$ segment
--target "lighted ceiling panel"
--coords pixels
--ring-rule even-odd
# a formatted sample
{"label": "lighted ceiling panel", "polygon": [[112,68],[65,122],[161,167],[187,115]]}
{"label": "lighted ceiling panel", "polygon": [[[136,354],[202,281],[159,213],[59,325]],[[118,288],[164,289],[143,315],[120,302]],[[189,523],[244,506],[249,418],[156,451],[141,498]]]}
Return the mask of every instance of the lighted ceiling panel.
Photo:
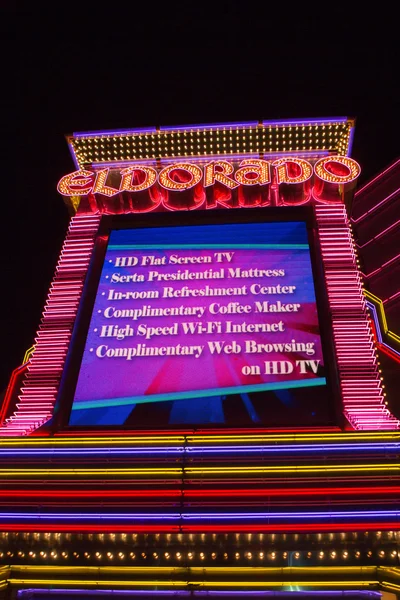
{"label": "lighted ceiling panel", "polygon": [[82,168],[109,163],[116,163],[138,160],[157,160],[184,157],[201,157],[223,155],[298,153],[329,153],[347,156],[350,152],[354,128],[354,120],[345,117],[341,118],[281,121],[267,121],[258,123],[228,124],[205,126],[169,127],[98,132],[76,133],[67,138],[76,167]]}

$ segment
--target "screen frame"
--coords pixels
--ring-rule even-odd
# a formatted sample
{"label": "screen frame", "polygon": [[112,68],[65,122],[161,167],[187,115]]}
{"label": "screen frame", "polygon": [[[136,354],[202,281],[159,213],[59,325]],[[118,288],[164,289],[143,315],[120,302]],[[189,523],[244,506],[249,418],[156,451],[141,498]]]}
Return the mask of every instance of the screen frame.
{"label": "screen frame", "polygon": [[[310,251],[310,256],[322,350],[326,372],[327,383],[324,392],[331,420],[322,426],[326,427],[339,426],[342,430],[345,426],[337,364],[335,353],[329,303],[326,287],[317,227],[313,207],[308,205],[293,207],[284,207],[221,209],[202,211],[157,212],[144,214],[116,215],[103,215],[100,222],[70,342],[53,417],[46,427],[54,431],[76,432],[84,430],[94,434],[100,430],[110,433],[121,430],[135,434],[144,434],[149,429],[140,427],[133,429],[124,425],[88,425],[82,426],[70,425],[69,421],[79,375],[87,337],[111,230],[120,229],[161,228],[196,225],[239,224],[262,222],[303,221],[306,226]],[[217,430],[228,434],[233,426],[205,425],[200,426],[172,425],[151,429],[160,433],[173,433]],[[243,430],[260,429],[281,431],[286,428],[295,429],[290,425],[246,425]],[[320,425],[309,424],[309,429],[322,429]],[[307,426],[302,425],[298,428],[303,430]],[[235,431],[241,428],[234,427]]]}

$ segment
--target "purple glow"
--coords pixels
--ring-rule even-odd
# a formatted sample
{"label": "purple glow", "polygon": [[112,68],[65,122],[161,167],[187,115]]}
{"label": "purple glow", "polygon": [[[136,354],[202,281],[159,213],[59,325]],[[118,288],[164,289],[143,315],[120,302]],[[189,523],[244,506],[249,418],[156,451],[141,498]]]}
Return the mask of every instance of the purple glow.
{"label": "purple glow", "polygon": [[341,122],[347,122],[347,117],[339,117],[335,118],[323,118],[299,119],[289,120],[291,119],[264,121],[260,122],[256,121],[237,123],[227,123],[207,125],[206,124],[171,127],[160,127],[160,131],[172,131],[170,130],[178,131],[194,129],[200,129],[211,130],[225,128],[246,128],[262,126],[265,127],[302,125],[306,126],[312,124],[335,124]]}
{"label": "purple glow", "polygon": [[170,126],[160,127],[160,131],[186,131],[195,129],[212,130],[224,128],[254,128],[258,127],[259,123],[258,121],[249,121],[251,122],[235,123],[213,124],[185,125],[181,126]]}
{"label": "purple glow", "polygon": [[323,511],[319,512],[312,511],[298,513],[294,512],[258,513],[154,513],[68,513],[0,513],[0,519],[8,520],[29,519],[47,520],[52,519],[63,521],[68,520],[114,520],[151,520],[194,520],[198,521],[219,520],[257,520],[304,519],[308,520],[315,519],[379,518],[396,518],[400,517],[400,511]]}
{"label": "purple glow", "polygon": [[39,595],[76,595],[95,596],[112,594],[112,596],[143,596],[158,597],[169,596],[192,597],[203,597],[228,598],[232,596],[238,597],[249,598],[254,597],[258,598],[268,597],[287,598],[318,597],[323,596],[328,598],[349,597],[373,598],[375,600],[381,599],[381,593],[377,591],[363,590],[328,590],[318,591],[314,590],[308,591],[248,590],[250,591],[242,590],[179,590],[175,589],[167,590],[152,590],[148,589],[140,590],[118,590],[112,589],[106,590],[98,589],[94,590],[82,589],[52,589],[30,588],[17,591],[17,598],[22,598],[26,596]]}
{"label": "purple glow", "polygon": [[74,149],[72,143],[69,142],[68,144],[70,153],[72,157],[73,162],[76,169],[76,170],[80,170],[80,167],[76,157]]}
{"label": "purple glow", "polygon": [[383,341],[380,324],[377,314],[376,307],[371,303],[367,301],[366,300],[366,304],[370,310],[371,310],[375,325],[375,328],[377,333],[378,339],[382,346],[386,347],[387,348],[392,352],[398,356],[400,357],[400,352],[398,352],[395,348]]}
{"label": "purple glow", "polygon": [[148,133],[152,134],[157,133],[157,129],[154,127],[146,127],[148,128],[125,129],[114,130],[98,131],[93,131],[77,133],[74,132],[73,135],[74,138],[78,138],[96,136],[100,136],[111,137],[125,134],[129,135],[134,134],[143,134]]}
{"label": "purple glow", "polygon": [[[245,453],[257,453],[262,452],[266,453],[299,452],[311,452],[322,451],[327,452],[344,451],[350,451],[353,453],[359,451],[398,451],[400,448],[400,442],[389,442],[385,443],[367,444],[360,443],[346,444],[342,444],[288,445],[264,446],[259,445],[243,446],[203,446],[195,447],[191,446],[159,447],[119,448],[112,447],[92,448],[84,448],[85,455],[101,456],[106,455],[181,454],[189,453],[193,454],[198,453],[206,454]],[[4,450],[0,448],[0,456],[67,456],[82,455],[82,449],[62,449],[46,448],[39,450],[28,449]],[[367,302],[368,307],[374,307]]]}
{"label": "purple glow", "polygon": [[131,135],[149,133],[153,133],[168,131],[189,131],[195,129],[212,130],[224,128],[244,128],[257,127],[261,125],[264,127],[303,125],[305,126],[313,124],[334,124],[347,122],[347,117],[336,117],[332,118],[291,119],[264,121],[260,123],[256,121],[233,123],[211,124],[184,125],[182,126],[163,126],[158,129],[154,127],[98,131],[91,131],[87,132],[73,133],[73,137],[78,138],[96,136],[102,136],[111,137],[123,134]]}
{"label": "purple glow", "polygon": [[382,342],[382,345],[389,349],[391,351],[396,354],[400,357],[400,353],[397,351],[391,346],[390,346],[384,342]]}
{"label": "purple glow", "polygon": [[377,314],[376,308],[373,304],[366,300],[366,304],[369,309],[372,313],[379,342],[382,343],[382,338],[379,320]]}
{"label": "purple glow", "polygon": [[342,122],[347,122],[348,118],[346,117],[334,117],[330,118],[320,118],[300,119],[296,119],[292,120],[288,119],[275,121],[274,120],[270,121],[264,121],[261,123],[265,126],[282,125],[296,125],[319,124],[332,124]]}
{"label": "purple glow", "polygon": [[347,150],[347,156],[350,156],[353,144],[354,136],[355,132],[355,128],[353,125],[350,129],[350,133]]}
{"label": "purple glow", "polygon": [[227,514],[229,513],[209,513],[186,514],[182,513],[182,518],[191,520],[196,519],[205,520],[210,519],[221,519],[225,520],[234,519],[274,519],[289,518],[301,519],[338,518],[348,518],[371,517],[375,518],[380,517],[400,517],[400,511],[337,511],[335,512],[318,512],[296,513],[237,513]]}

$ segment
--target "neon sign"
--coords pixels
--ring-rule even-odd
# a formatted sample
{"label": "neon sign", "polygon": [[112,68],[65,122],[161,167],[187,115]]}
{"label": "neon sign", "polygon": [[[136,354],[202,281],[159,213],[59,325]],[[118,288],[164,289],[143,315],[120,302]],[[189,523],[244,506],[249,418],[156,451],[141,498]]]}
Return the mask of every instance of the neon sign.
{"label": "neon sign", "polygon": [[[176,162],[159,169],[149,165],[135,164],[126,168],[117,169],[107,167],[96,171],[80,170],[66,175],[59,181],[57,189],[64,196],[100,196],[105,200],[127,193],[137,201],[142,191],[151,198],[150,204],[133,207],[133,212],[145,212],[155,209],[161,205],[169,210],[176,210],[201,208],[207,198],[207,208],[213,208],[218,204],[230,209],[234,197],[237,206],[296,206],[312,201],[328,204],[343,202],[343,193],[346,185],[355,181],[360,173],[360,166],[353,159],[343,156],[329,156],[316,161],[314,165],[307,160],[295,157],[284,157],[271,161],[255,158],[248,158],[235,163],[224,159],[214,160],[203,165],[182,161]],[[190,195],[184,200],[185,193]]]}
{"label": "neon sign", "polygon": [[[111,229],[87,336],[70,418],[71,426],[96,426],[100,424],[111,426],[128,426],[133,429],[146,427],[149,417],[153,427],[162,429],[169,426],[234,427],[239,413],[241,425],[298,423],[304,413],[316,423],[331,423],[327,375],[319,325],[306,222],[301,220],[272,222],[259,220],[255,223],[212,223],[197,225],[196,215],[192,214],[191,225],[146,228]],[[285,390],[285,402],[282,401],[279,390]]]}

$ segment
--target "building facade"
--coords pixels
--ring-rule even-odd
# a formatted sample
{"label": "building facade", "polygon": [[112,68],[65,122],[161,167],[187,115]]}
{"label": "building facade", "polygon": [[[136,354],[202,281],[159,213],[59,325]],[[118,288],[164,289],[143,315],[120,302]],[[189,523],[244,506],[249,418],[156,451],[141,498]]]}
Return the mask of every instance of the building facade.
{"label": "building facade", "polygon": [[385,269],[397,263],[390,236],[396,233],[394,167],[382,176],[388,199],[381,199],[382,187],[375,182],[357,192],[350,212],[360,167],[350,156],[355,121],[335,118],[75,134],[68,138],[76,170],[60,179],[58,189],[71,210],[71,221],[34,345],[12,377],[1,410],[0,448],[4,466],[0,469],[2,589],[3,597],[200,597],[221,598],[346,596],[366,599],[399,594],[399,510],[398,415],[385,392],[380,361],[397,358],[396,284]]}

